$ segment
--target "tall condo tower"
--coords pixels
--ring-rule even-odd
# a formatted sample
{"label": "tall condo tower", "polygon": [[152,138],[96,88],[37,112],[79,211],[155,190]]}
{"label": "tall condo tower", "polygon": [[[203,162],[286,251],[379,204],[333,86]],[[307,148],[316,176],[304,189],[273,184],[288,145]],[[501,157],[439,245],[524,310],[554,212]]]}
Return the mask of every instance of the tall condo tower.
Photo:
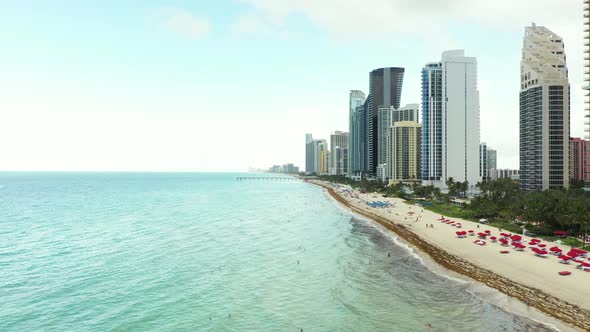
{"label": "tall condo tower", "polygon": [[[394,168],[394,157],[392,154],[393,149],[391,135],[392,131],[390,130],[397,122],[408,121],[418,123],[419,119],[418,120],[419,104],[407,104],[407,105],[396,110],[393,106],[387,107],[379,107],[378,132],[385,137],[386,142],[380,149],[384,149],[386,168],[385,177],[389,179],[393,179],[393,175],[392,171]],[[420,147],[417,151],[421,151]],[[420,169],[421,165],[417,168]]]}
{"label": "tall condo tower", "polygon": [[484,181],[488,179],[489,178],[488,171],[489,168],[488,163],[488,151],[487,143],[483,142],[481,143],[480,144],[480,176]]}
{"label": "tall condo tower", "polygon": [[361,148],[362,140],[361,140],[363,132],[362,127],[363,124],[361,120],[363,115],[363,105],[365,104],[366,98],[365,94],[359,90],[351,90],[349,94],[349,140],[348,145],[349,149],[348,154],[348,167],[347,167],[349,175],[352,175],[356,172],[362,171],[361,164]]}
{"label": "tall condo tower", "polygon": [[422,125],[414,121],[397,121],[389,129],[388,141],[392,151],[388,154],[387,166],[390,180],[397,182],[420,181],[421,155],[421,133]]}
{"label": "tall condo tower", "polygon": [[427,64],[422,71],[422,181],[427,185],[432,185],[442,188],[446,188],[446,180],[452,177],[456,181],[468,181],[470,186],[474,186],[481,181],[479,166],[480,162],[479,151],[480,136],[479,109],[479,92],[477,88],[477,62],[475,57],[465,57],[463,49],[443,52],[441,62]]}
{"label": "tall condo tower", "polygon": [[[590,141],[590,0],[584,0],[584,40],[585,38],[584,46],[585,54],[584,61],[585,73],[584,77],[586,84],[584,87],[585,91],[585,106],[586,118],[585,122],[586,128],[586,139]],[[589,157],[586,164],[584,169],[586,179],[590,179],[590,159]],[[590,186],[590,183],[586,183],[587,186]]]}
{"label": "tall condo tower", "polygon": [[[337,157],[337,148],[342,149],[348,149],[349,133],[340,131],[336,131],[330,135],[330,151],[331,155],[330,158],[329,173],[332,175],[342,175],[343,164],[342,166],[343,160],[339,160]],[[340,157],[342,158],[346,155],[347,159],[348,154],[348,150],[345,155],[341,150],[340,153]],[[348,167],[346,164],[346,169]]]}
{"label": "tall condo tower", "polygon": [[487,155],[487,162],[486,160],[487,168],[487,180],[491,180],[491,178],[492,170],[496,171],[497,167],[497,150],[493,149],[492,149],[488,147],[486,155]]}
{"label": "tall condo tower", "polygon": [[314,151],[313,138],[312,134],[307,133],[309,134],[306,134],[306,145],[305,168],[306,173],[311,173],[315,171],[314,164],[315,166]]}
{"label": "tall condo tower", "polygon": [[[590,0],[584,0],[584,40],[585,38],[584,46],[584,50],[585,54],[584,63],[585,72],[584,79],[587,84],[583,87],[586,91],[585,95],[586,129],[586,139],[590,139]],[[590,172],[590,168],[588,171]]]}
{"label": "tall condo tower", "polygon": [[568,72],[564,50],[564,44],[562,38],[545,27],[536,26],[533,22],[532,26],[526,27],[522,52],[521,69],[520,104],[520,189],[529,191],[564,188],[569,188],[569,128],[570,112]]}
{"label": "tall condo tower", "polygon": [[404,68],[392,67],[376,69],[370,72],[370,92],[367,101],[368,105],[367,109],[369,122],[367,128],[366,138],[367,142],[367,167],[369,173],[375,175],[377,165],[386,163],[386,158],[385,149],[380,149],[380,146],[384,147],[386,143],[386,138],[383,134],[379,135],[378,131],[379,117],[379,107],[393,106],[396,110],[400,105],[404,72]]}

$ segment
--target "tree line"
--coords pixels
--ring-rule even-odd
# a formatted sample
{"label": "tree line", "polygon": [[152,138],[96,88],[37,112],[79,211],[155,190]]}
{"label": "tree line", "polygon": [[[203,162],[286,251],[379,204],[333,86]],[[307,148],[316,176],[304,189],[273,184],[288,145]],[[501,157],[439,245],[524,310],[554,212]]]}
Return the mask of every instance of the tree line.
{"label": "tree line", "polygon": [[[518,183],[510,179],[499,179],[494,181],[486,181],[475,184],[480,192],[473,197],[468,205],[462,208],[468,217],[494,219],[525,224],[528,229],[540,234],[552,234],[557,230],[565,231],[573,235],[581,236],[585,241],[590,227],[590,193],[581,189],[580,183],[576,183],[569,190],[549,190],[537,192],[520,191]],[[369,192],[376,192],[409,200],[419,198],[438,204],[447,204],[457,198],[466,198],[469,186],[469,182],[459,182],[450,177],[447,181],[448,192],[444,192],[433,186],[424,186],[419,183],[408,185],[399,183],[388,186],[381,181],[354,181],[343,176],[321,176],[325,180],[341,183]]]}

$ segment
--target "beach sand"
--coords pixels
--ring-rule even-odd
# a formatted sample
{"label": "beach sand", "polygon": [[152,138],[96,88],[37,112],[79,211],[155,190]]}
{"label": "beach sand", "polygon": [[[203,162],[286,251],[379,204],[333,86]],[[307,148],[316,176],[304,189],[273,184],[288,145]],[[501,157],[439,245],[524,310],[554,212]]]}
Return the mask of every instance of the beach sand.
{"label": "beach sand", "polygon": [[[477,236],[470,236],[460,239],[454,233],[459,230],[474,230],[476,233],[490,230],[492,236],[499,236],[500,231],[496,228],[457,218],[449,218],[462,224],[461,229],[440,222],[441,215],[424,209],[416,205],[411,205],[398,198],[385,198],[380,195],[356,193],[352,195],[340,190],[341,186],[335,185],[320,181],[310,181],[327,189],[335,199],[355,212],[375,220],[427,255],[435,262],[450,270],[464,275],[515,298],[555,318],[584,330],[590,330],[590,273],[576,268],[577,263],[560,264],[556,256],[550,255],[546,258],[536,257],[528,247],[529,237],[523,237],[523,242],[528,248],[521,252],[515,251],[511,246],[505,247],[487,240],[486,246],[480,246],[473,243]],[[374,208],[367,205],[365,201],[386,201],[396,206],[388,208]],[[571,276],[559,276],[558,271],[571,271]],[[566,253],[570,248],[563,245],[557,245]],[[508,250],[509,254],[501,254],[500,250]],[[548,248],[554,246],[554,243],[546,243]],[[425,227],[432,224],[434,228]]]}

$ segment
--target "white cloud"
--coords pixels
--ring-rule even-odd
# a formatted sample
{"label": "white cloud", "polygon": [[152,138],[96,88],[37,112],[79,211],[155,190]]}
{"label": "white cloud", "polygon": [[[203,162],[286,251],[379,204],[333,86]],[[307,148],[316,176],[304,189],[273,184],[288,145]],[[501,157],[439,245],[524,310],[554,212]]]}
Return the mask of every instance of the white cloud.
{"label": "white cloud", "polygon": [[239,0],[240,2],[248,4],[264,19],[276,25],[284,23],[292,14],[299,14],[309,19],[313,24],[334,34],[362,34],[366,33],[381,34],[396,32],[438,32],[444,29],[445,25],[458,20],[469,21],[473,20],[502,27],[507,25],[518,26],[528,23],[533,19],[542,20],[550,18],[553,22],[557,19],[562,24],[571,24],[570,18],[560,14],[582,6],[582,1],[546,0],[500,0],[494,1],[450,0],[443,1],[437,0],[365,0],[361,2],[357,0]]}
{"label": "white cloud", "polygon": [[195,17],[191,13],[187,12],[180,12],[170,18],[168,22],[169,26],[175,31],[180,34],[192,38],[196,38],[201,37],[205,35],[209,32],[209,22],[205,19]]}
{"label": "white cloud", "polygon": [[247,14],[241,15],[233,26],[233,31],[240,34],[261,33],[267,33],[273,31],[273,27],[267,22],[265,22],[263,18],[258,15],[252,14],[251,13]]}

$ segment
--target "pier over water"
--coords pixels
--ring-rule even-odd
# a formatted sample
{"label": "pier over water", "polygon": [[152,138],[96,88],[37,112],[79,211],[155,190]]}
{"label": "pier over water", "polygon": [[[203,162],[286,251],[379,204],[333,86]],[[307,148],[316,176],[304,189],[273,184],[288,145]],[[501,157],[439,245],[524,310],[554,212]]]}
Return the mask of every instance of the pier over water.
{"label": "pier over water", "polygon": [[296,177],[237,177],[236,180],[239,181],[301,181],[301,179]]}

